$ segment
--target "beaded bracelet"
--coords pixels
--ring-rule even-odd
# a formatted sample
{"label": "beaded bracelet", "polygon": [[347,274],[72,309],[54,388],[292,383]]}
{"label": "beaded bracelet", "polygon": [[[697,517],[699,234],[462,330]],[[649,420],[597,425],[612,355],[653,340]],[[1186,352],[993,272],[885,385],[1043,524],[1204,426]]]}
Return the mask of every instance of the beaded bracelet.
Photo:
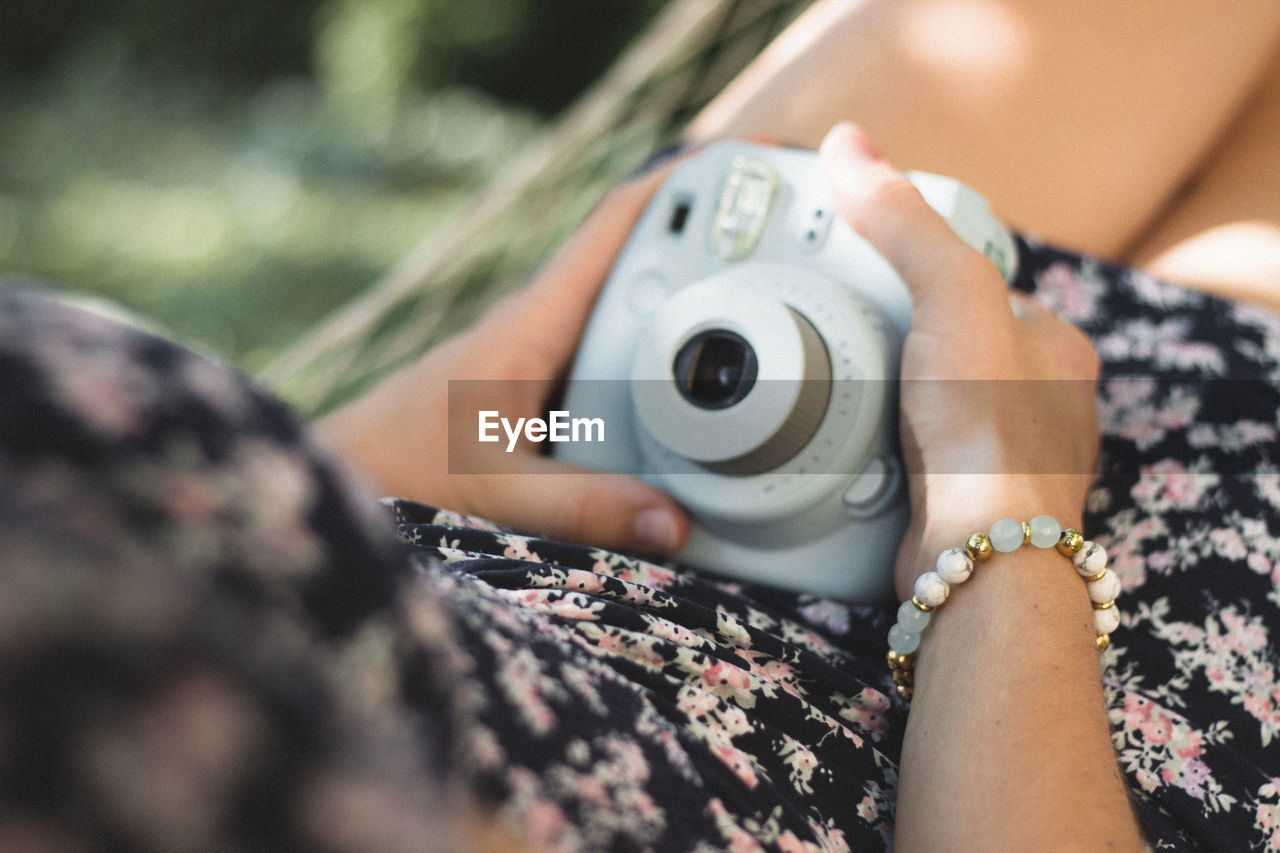
{"label": "beaded bracelet", "polygon": [[1121,621],[1114,601],[1120,591],[1120,582],[1117,576],[1107,570],[1107,556],[1103,547],[1085,539],[1078,530],[1062,528],[1052,516],[1040,515],[1026,523],[1006,518],[993,524],[989,532],[972,534],[963,547],[948,548],[939,555],[934,570],[921,575],[916,581],[912,598],[900,605],[896,622],[888,632],[889,649],[887,660],[898,695],[909,702],[912,697],[916,654],[922,634],[929,624],[933,611],[947,600],[951,587],[968,579],[977,563],[988,559],[997,551],[1007,554],[1027,543],[1042,549],[1053,547],[1069,558],[1085,582],[1093,605],[1097,647],[1100,653],[1108,647],[1110,635]]}

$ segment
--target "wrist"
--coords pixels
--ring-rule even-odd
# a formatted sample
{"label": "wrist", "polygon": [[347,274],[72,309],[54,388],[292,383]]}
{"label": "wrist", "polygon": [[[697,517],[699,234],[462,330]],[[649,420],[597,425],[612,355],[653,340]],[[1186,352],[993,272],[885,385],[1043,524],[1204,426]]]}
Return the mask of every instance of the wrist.
{"label": "wrist", "polygon": [[928,475],[911,478],[912,518],[896,565],[895,586],[900,600],[908,600],[917,577],[932,569],[938,554],[946,548],[963,544],[973,533],[986,533],[994,521],[1005,518],[1025,521],[1042,514],[1055,517],[1063,528],[1082,530],[1083,503],[1091,478],[1073,475]]}
{"label": "wrist", "polygon": [[[965,595],[970,612],[975,604],[984,604],[1000,614],[1004,623],[1016,614],[1032,622],[1013,631],[1016,636],[1039,632],[1051,636],[1065,636],[1058,628],[1068,628],[1089,610],[1074,605],[1090,603],[1097,650],[1106,650],[1110,634],[1120,623],[1114,600],[1121,590],[1118,581],[1107,569],[1104,548],[1085,539],[1078,529],[1064,528],[1056,518],[1042,514],[1025,521],[1009,517],[995,521],[986,532],[976,532],[939,552],[932,567],[917,578],[909,597],[899,608],[897,621],[888,633],[888,662],[901,697],[911,700],[916,656],[923,635],[935,619],[935,612],[949,602],[953,588],[961,586],[985,588],[985,594]],[[1016,565],[1016,570],[996,579],[987,565]],[[1058,565],[1064,557],[1075,572],[1062,572]],[[1084,581],[1082,585],[1069,579],[1074,574]],[[976,573],[980,582],[968,583]],[[1043,629],[1051,623],[1055,624],[1046,633]],[[970,622],[978,615],[968,612]]]}

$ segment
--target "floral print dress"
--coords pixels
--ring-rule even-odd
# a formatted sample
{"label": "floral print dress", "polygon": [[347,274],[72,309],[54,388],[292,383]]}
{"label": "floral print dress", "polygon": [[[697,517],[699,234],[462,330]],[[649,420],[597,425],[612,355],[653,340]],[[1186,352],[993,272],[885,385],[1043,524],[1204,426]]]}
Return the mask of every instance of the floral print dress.
{"label": "floral print dress", "polygon": [[[150,335],[14,287],[0,290],[0,726],[0,842],[37,840],[48,849],[199,849],[452,850],[449,786],[461,785],[520,840],[549,850],[883,850],[892,846],[897,763],[909,708],[896,697],[884,660],[894,606],[860,606],[716,579],[690,569],[530,536],[451,512],[392,499],[379,505],[343,474],[288,412],[222,366]],[[1086,534],[1105,545],[1123,584],[1122,621],[1101,661],[1116,751],[1153,849],[1280,850],[1280,317],[1169,286],[1140,275],[1023,241],[1019,285],[1089,334],[1104,361],[1098,401],[1104,439],[1100,475],[1086,506]]]}

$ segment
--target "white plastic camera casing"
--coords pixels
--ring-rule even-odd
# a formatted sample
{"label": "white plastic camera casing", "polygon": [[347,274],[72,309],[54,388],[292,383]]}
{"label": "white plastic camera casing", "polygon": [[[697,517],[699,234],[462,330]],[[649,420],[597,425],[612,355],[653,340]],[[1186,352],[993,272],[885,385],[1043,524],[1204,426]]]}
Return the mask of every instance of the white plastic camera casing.
{"label": "white plastic camera casing", "polygon": [[[852,601],[876,601],[892,595],[893,561],[909,516],[897,443],[897,383],[901,348],[912,310],[906,286],[883,258],[839,218],[815,153],[726,141],[713,144],[677,168],[653,198],[619,257],[596,303],[569,378],[562,407],[574,416],[599,417],[605,424],[608,441],[557,444],[557,457],[588,468],[640,475],[677,497],[691,512],[693,528],[681,561],[732,578]],[[707,409],[687,401],[675,386],[675,355],[691,338],[711,328],[730,331],[748,342],[759,360],[757,378],[744,399],[725,408]],[[984,199],[952,179],[912,172],[911,180],[964,240],[989,256],[1009,281],[1016,254],[1011,235],[994,219]]]}

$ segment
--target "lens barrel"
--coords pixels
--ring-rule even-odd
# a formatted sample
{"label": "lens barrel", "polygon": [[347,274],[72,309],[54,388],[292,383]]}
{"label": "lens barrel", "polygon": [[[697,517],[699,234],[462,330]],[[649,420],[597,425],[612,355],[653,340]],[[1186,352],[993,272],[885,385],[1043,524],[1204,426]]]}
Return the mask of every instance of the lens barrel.
{"label": "lens barrel", "polygon": [[747,340],[735,332],[724,329],[710,329],[697,334],[682,346],[677,353],[673,365],[673,377],[682,398],[701,409],[718,410],[729,408],[744,399],[755,384],[758,368],[756,353]]}

